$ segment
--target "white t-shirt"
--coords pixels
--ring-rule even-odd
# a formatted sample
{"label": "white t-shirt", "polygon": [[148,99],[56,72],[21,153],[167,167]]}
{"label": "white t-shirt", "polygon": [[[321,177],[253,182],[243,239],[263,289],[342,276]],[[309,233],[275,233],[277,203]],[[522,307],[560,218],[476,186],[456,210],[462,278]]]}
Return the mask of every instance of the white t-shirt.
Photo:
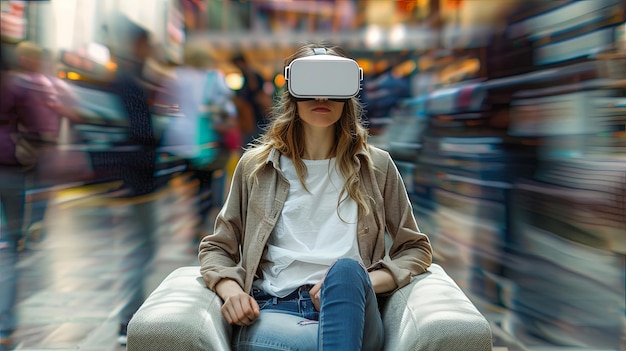
{"label": "white t-shirt", "polygon": [[289,182],[290,190],[281,214],[267,244],[268,249],[264,258],[267,262],[262,264],[263,279],[256,280],[253,286],[279,297],[284,297],[300,286],[306,284],[314,284],[321,280],[331,264],[339,258],[352,258],[361,262],[356,233],[358,213],[358,207],[355,201],[349,197],[338,206],[339,194],[344,184],[344,180],[337,167],[335,158],[323,160],[303,160],[308,170],[305,180],[309,193],[304,189],[297,176],[293,162],[288,157],[280,156],[281,169]]}

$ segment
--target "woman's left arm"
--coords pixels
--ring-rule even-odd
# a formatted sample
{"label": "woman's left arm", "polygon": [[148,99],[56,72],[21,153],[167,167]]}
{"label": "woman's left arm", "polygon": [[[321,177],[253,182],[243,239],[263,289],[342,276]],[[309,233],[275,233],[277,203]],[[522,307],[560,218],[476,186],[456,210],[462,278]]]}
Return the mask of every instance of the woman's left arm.
{"label": "woman's left arm", "polygon": [[[432,249],[428,237],[420,231],[413,213],[413,209],[401,175],[391,157],[387,154],[386,168],[381,169],[386,172],[385,183],[382,192],[384,205],[386,229],[392,240],[389,252],[390,264],[383,263],[383,267],[387,269],[397,285],[401,287],[409,282],[411,277],[425,272],[432,262]],[[383,272],[379,278],[384,282],[388,281]]]}
{"label": "woman's left arm", "polygon": [[398,288],[398,284],[395,281],[391,273],[388,269],[384,268],[368,272],[375,294],[381,294],[393,291]]}

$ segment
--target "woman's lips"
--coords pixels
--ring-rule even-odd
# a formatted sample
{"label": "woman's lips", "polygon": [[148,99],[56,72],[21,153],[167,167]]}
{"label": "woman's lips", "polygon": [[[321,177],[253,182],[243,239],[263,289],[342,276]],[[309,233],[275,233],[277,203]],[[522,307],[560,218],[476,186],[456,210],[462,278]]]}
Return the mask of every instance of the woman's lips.
{"label": "woman's lips", "polygon": [[316,112],[320,112],[325,113],[330,112],[330,109],[324,106],[318,106],[312,109],[314,110],[312,111]]}

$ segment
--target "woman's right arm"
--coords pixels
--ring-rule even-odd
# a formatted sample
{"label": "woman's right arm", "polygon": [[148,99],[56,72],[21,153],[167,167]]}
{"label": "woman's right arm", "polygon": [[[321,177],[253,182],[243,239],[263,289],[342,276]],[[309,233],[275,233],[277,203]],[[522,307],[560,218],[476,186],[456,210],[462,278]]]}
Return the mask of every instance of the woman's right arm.
{"label": "woman's right arm", "polygon": [[245,222],[247,198],[247,187],[244,166],[246,158],[245,154],[236,167],[227,200],[217,217],[214,233],[205,237],[200,244],[199,257],[201,265],[201,274],[208,288],[216,292],[223,301],[221,311],[228,323],[241,326],[250,325],[260,314],[259,307],[255,299],[243,290],[245,272],[240,264],[240,249]]}
{"label": "woman's right arm", "polygon": [[244,153],[235,170],[228,196],[216,219],[213,233],[204,237],[200,243],[198,256],[200,263],[200,272],[207,287],[216,292],[216,285],[222,279],[227,278],[237,282],[240,286],[244,287],[245,271],[240,263],[241,259],[240,254],[246,214],[248,197],[245,173],[243,164],[246,158]]}
{"label": "woman's right arm", "polygon": [[260,314],[260,309],[255,299],[251,296],[243,291],[240,285],[235,281],[228,278],[223,278],[216,285],[216,293],[221,297],[224,302],[221,309],[223,315],[229,324],[244,326],[252,324]]}

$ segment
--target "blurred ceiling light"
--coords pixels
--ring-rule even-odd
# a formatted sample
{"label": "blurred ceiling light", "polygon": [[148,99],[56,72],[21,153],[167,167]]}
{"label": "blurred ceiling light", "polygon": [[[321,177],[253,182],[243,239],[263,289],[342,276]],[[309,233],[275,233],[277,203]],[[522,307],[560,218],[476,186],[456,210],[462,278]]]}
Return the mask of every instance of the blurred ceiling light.
{"label": "blurred ceiling light", "polygon": [[406,60],[392,69],[392,74],[397,77],[405,77],[410,75],[416,70],[417,66],[417,65],[414,60]]}
{"label": "blurred ceiling light", "polygon": [[225,81],[228,87],[233,90],[240,90],[244,84],[244,80],[243,76],[239,73],[230,73],[225,76]]}
{"label": "blurred ceiling light", "polygon": [[356,60],[360,68],[361,66],[362,70],[363,68],[364,74],[369,74],[373,72],[374,66],[371,60],[365,59],[358,59]]}
{"label": "blurred ceiling light", "polygon": [[472,77],[479,72],[480,68],[480,60],[476,58],[469,58],[457,63],[454,63],[446,66],[440,73],[440,80],[448,83],[459,81],[468,77]]}
{"label": "blurred ceiling light", "polygon": [[115,71],[117,68],[118,67],[116,63],[112,61],[110,61],[105,64],[106,69],[110,70],[111,71]]}
{"label": "blurred ceiling light", "polygon": [[384,71],[389,68],[389,62],[387,59],[383,59],[374,63],[374,71],[375,73],[379,73]]}
{"label": "blurred ceiling light", "polygon": [[274,78],[274,84],[276,87],[280,89],[281,88],[285,85],[286,81],[284,75],[282,74],[277,74]]}
{"label": "blurred ceiling light", "polygon": [[400,23],[394,25],[391,29],[389,33],[389,41],[391,45],[396,47],[401,46],[403,45],[406,38],[406,28],[404,24]]}
{"label": "blurred ceiling light", "polygon": [[67,73],[67,78],[71,80],[80,80],[81,78],[80,74],[79,74],[75,72],[71,72],[71,71]]}
{"label": "blurred ceiling light", "polygon": [[431,57],[427,56],[423,56],[418,59],[418,67],[420,71],[426,71],[435,65],[435,60]]}
{"label": "blurred ceiling light", "polygon": [[480,59],[476,58],[472,58],[464,61],[463,65],[463,69],[465,69],[465,71],[473,74],[479,72],[481,65]]}
{"label": "blurred ceiling light", "polygon": [[374,24],[375,25],[371,25],[367,26],[365,33],[365,42],[368,47],[376,47],[380,45],[383,37],[382,33],[382,29],[379,26]]}
{"label": "blurred ceiling light", "polygon": [[106,65],[110,60],[110,53],[109,49],[105,46],[101,44],[93,42],[90,42],[87,46],[87,56],[94,61],[103,65]]}

